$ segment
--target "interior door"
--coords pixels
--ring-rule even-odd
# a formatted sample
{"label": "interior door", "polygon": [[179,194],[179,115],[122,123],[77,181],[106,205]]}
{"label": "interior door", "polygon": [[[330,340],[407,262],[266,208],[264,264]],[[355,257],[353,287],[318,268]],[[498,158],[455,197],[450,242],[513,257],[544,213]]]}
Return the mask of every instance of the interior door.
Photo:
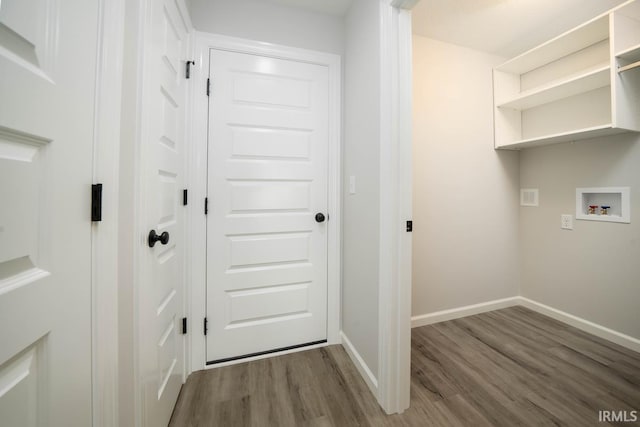
{"label": "interior door", "polygon": [[145,65],[143,76],[143,137],[141,163],[143,178],[141,193],[144,201],[141,240],[141,276],[138,303],[140,312],[139,347],[139,373],[143,395],[143,426],[167,426],[184,378],[184,336],[182,332],[182,318],[184,314],[184,256],[185,252],[184,233],[186,208],[183,204],[185,145],[184,136],[186,85],[185,72],[185,56],[187,45],[188,30],[175,0],[152,0],[149,4]]}
{"label": "interior door", "polygon": [[208,167],[207,266],[207,312],[208,328],[206,343],[208,364],[284,349],[327,341],[327,234],[328,80],[328,67],[312,64],[221,50],[210,50],[209,144]]}
{"label": "interior door", "polygon": [[91,425],[91,236],[90,196],[91,192],[98,11],[98,0],[68,1],[38,0],[3,0],[0,4],[0,424],[4,426],[85,426]]}

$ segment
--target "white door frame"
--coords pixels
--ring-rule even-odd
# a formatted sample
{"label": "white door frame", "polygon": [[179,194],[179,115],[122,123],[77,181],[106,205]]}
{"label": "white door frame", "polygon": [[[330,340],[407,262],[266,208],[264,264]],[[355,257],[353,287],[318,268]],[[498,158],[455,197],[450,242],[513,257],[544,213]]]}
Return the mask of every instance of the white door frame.
{"label": "white door frame", "polygon": [[118,267],[119,263],[118,240],[118,227],[120,155],[120,128],[122,69],[122,60],[124,49],[124,0],[101,0],[99,5],[97,59],[96,72],[93,153],[93,183],[103,183],[102,221],[93,223],[91,232],[92,286],[91,308],[92,326],[92,426],[97,427],[118,425],[118,286]]}
{"label": "white door frame", "polygon": [[410,10],[420,0],[381,0],[381,66],[380,187],[379,324],[379,352],[378,401],[387,413],[400,413],[409,407],[410,397],[411,305],[411,284],[412,246],[411,233],[406,232],[406,221],[412,219],[412,131],[412,35]]}
{"label": "white door frame", "polygon": [[[339,344],[341,284],[341,78],[341,63],[338,55],[207,33],[195,33],[193,81],[191,88],[192,116],[188,174],[187,179],[191,204],[188,236],[191,240],[188,251],[191,265],[186,265],[191,275],[187,297],[191,302],[189,313],[189,323],[193,325],[188,336],[191,353],[191,365],[187,368],[189,372],[206,368],[206,348],[202,325],[206,312],[206,218],[204,214],[204,200],[206,196],[208,99],[205,93],[209,69],[209,49],[217,49],[309,63],[328,67],[329,74],[329,126],[328,209],[330,217],[328,239],[328,293],[327,344]],[[239,362],[253,359],[249,358]]]}

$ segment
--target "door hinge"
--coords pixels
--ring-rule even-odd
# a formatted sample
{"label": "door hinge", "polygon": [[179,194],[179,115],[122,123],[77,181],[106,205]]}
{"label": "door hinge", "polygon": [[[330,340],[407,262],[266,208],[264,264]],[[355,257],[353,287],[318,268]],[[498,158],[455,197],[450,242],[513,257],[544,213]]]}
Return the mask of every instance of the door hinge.
{"label": "door hinge", "polygon": [[102,184],[92,184],[91,211],[91,221],[98,222],[102,220]]}
{"label": "door hinge", "polygon": [[207,78],[206,93],[207,96],[210,96],[210,78]]}
{"label": "door hinge", "polygon": [[183,189],[183,206],[186,206],[188,203],[188,191],[187,189]]}
{"label": "door hinge", "polygon": [[187,334],[187,318],[185,317],[183,318],[182,319],[182,334]]}
{"label": "door hinge", "polygon": [[186,79],[190,79],[190,75],[191,73],[190,71],[191,65],[195,65],[195,61],[191,60],[187,60],[186,63],[185,77]]}
{"label": "door hinge", "polygon": [[406,232],[412,232],[413,226],[412,222],[413,221],[409,220],[407,221],[406,222]]}
{"label": "door hinge", "polygon": [[208,213],[208,197],[205,198],[204,209],[204,214],[207,215]]}
{"label": "door hinge", "polygon": [[207,335],[208,327],[208,321],[206,317],[205,316],[203,324],[204,328],[204,335]]}

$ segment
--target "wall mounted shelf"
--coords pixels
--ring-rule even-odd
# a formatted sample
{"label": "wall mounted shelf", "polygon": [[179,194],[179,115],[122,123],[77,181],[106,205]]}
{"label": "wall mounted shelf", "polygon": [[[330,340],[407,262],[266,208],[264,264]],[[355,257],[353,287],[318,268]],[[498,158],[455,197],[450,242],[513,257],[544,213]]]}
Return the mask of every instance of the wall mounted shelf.
{"label": "wall mounted shelf", "polygon": [[640,44],[628,48],[621,52],[615,55],[617,57],[634,61],[636,60],[640,60]]}
{"label": "wall mounted shelf", "polygon": [[548,144],[580,140],[631,131],[640,132],[640,66],[635,65],[640,59],[640,0],[631,0],[606,13],[508,61],[494,69],[494,106],[495,148],[516,149]]}
{"label": "wall mounted shelf", "polygon": [[586,46],[590,46],[609,38],[609,31],[608,18],[604,15],[600,17],[581,25],[570,31],[556,37],[504,63],[499,67],[502,71],[515,74],[523,74],[531,70],[536,68],[541,64],[547,64],[567,56],[582,49]]}
{"label": "wall mounted shelf", "polygon": [[517,149],[525,147],[532,147],[557,143],[567,142],[597,137],[614,135],[626,132],[627,130],[615,128],[610,124],[607,125],[597,126],[581,129],[577,129],[565,132],[540,136],[530,139],[514,141],[510,144],[506,144],[498,147],[504,149]]}
{"label": "wall mounted shelf", "polygon": [[576,95],[610,85],[610,67],[607,63],[605,66],[601,66],[594,70],[583,73],[577,76],[564,79],[557,80],[541,87],[521,92],[518,96],[511,100],[498,105],[498,108],[510,108],[518,110],[527,109],[572,96]]}

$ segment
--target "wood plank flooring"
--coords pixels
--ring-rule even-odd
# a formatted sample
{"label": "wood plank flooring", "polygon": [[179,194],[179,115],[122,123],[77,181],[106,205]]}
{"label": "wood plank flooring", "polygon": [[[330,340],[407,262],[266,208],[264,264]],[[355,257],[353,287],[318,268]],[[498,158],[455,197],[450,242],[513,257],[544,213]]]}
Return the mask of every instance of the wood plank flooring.
{"label": "wood plank flooring", "polygon": [[412,329],[412,360],[411,407],[402,414],[388,416],[382,411],[341,346],[331,346],[192,374],[183,388],[170,425],[174,427],[193,426],[323,427],[376,426],[509,426],[640,426],[640,421],[611,423],[598,421],[598,410],[628,411],[628,419],[635,410],[640,420],[640,354],[593,336],[522,307],[514,307],[419,328]]}

